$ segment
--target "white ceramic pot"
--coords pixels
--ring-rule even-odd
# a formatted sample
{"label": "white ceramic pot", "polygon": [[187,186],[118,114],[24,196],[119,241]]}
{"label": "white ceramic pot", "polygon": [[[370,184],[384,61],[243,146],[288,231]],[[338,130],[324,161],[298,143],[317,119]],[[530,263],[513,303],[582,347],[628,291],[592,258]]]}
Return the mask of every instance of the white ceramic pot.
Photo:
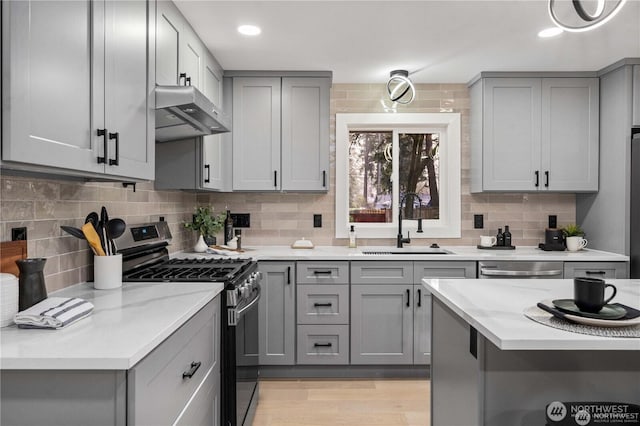
{"label": "white ceramic pot", "polygon": [[194,248],[193,247],[194,252],[201,253],[206,252],[206,251],[208,247],[202,235],[200,235]]}

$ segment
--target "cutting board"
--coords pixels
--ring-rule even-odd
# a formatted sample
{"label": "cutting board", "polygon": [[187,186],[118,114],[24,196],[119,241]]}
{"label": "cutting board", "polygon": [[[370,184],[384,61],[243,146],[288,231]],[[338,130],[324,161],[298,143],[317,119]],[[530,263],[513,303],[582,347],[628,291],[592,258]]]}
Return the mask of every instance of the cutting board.
{"label": "cutting board", "polygon": [[15,262],[17,260],[23,259],[27,258],[27,243],[26,239],[21,241],[1,242],[0,245],[0,272],[13,274],[19,277],[19,270]]}

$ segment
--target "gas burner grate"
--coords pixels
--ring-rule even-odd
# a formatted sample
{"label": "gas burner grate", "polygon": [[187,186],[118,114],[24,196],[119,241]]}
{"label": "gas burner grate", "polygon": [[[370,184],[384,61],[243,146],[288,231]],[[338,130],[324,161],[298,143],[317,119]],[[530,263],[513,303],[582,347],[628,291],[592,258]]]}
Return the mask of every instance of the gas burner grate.
{"label": "gas burner grate", "polygon": [[143,281],[184,282],[195,282],[199,281],[208,282],[226,282],[234,279],[239,276],[254,263],[251,259],[204,258],[202,259],[172,259],[159,265],[125,275],[125,281]]}

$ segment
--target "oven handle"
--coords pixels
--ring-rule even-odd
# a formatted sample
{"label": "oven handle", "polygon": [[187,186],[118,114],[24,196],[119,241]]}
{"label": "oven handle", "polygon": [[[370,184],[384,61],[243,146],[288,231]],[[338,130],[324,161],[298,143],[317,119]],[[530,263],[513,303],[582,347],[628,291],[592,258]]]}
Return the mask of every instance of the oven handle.
{"label": "oven handle", "polygon": [[259,286],[257,288],[257,296],[247,305],[241,309],[236,312],[237,318],[239,319],[245,312],[249,310],[256,304],[257,304],[261,296],[261,290]]}

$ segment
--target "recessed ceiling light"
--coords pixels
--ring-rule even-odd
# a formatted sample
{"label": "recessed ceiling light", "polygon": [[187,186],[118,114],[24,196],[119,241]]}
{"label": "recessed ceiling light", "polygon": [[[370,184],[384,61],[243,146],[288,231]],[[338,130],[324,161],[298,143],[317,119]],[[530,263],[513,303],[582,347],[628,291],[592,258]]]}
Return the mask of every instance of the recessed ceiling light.
{"label": "recessed ceiling light", "polygon": [[259,27],[252,25],[242,25],[237,28],[238,32],[244,35],[253,36],[258,35],[261,33],[261,29]]}
{"label": "recessed ceiling light", "polygon": [[538,33],[538,37],[543,38],[548,38],[556,36],[562,33],[563,33],[563,29],[562,29],[558,27],[551,27],[542,30]]}

